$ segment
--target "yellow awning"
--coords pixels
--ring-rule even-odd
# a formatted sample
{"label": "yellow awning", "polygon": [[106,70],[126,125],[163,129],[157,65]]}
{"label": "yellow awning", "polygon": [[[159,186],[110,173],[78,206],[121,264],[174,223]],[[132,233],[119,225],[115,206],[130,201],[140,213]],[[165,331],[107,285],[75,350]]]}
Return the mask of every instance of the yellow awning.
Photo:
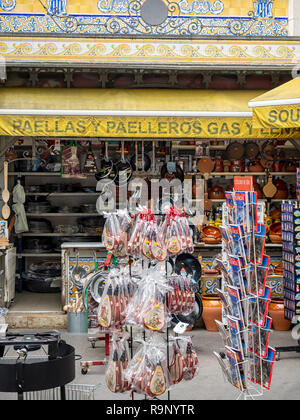
{"label": "yellow awning", "polygon": [[300,128],[300,78],[296,78],[256,98],[249,102],[250,108],[253,108],[253,126],[256,128],[262,128],[269,129],[270,127],[279,128]]}
{"label": "yellow awning", "polygon": [[74,89],[0,88],[0,135],[19,136],[58,137],[150,138],[268,138],[289,137],[293,136],[290,130],[253,130],[252,123],[252,113],[248,105],[250,100],[264,91],[236,91],[199,90],[137,89]]}

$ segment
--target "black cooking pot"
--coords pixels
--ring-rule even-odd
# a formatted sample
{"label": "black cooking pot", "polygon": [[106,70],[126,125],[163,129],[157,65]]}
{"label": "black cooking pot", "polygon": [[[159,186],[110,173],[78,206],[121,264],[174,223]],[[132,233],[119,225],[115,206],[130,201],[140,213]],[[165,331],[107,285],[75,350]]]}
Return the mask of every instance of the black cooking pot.
{"label": "black cooking pot", "polygon": [[202,269],[201,265],[197,259],[192,255],[187,253],[183,253],[183,254],[178,255],[175,262],[175,270],[176,274],[180,274],[182,269],[184,269],[185,270],[187,274],[192,276],[193,281],[199,290],[200,286],[200,281],[202,274]]}

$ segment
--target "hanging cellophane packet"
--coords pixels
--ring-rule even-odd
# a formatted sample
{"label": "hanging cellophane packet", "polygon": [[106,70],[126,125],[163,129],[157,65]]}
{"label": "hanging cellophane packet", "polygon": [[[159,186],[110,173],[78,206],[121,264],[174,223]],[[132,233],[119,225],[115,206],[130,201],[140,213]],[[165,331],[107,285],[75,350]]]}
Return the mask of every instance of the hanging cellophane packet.
{"label": "hanging cellophane packet", "polygon": [[133,285],[129,276],[124,274],[124,269],[120,270],[115,268],[110,270],[102,296],[98,308],[98,321],[101,327],[108,329],[119,330],[125,325],[125,315],[126,309],[132,298],[133,290]]}
{"label": "hanging cellophane packet", "polygon": [[161,337],[154,333],[148,342],[142,342],[141,348],[139,349],[134,357],[129,364],[124,376],[131,385],[133,391],[145,395],[150,398],[157,398],[165,393],[169,388],[167,357],[166,345]]}
{"label": "hanging cellophane packet", "polygon": [[108,365],[106,371],[105,378],[107,387],[111,392],[116,393],[123,393],[130,390],[131,386],[130,382],[126,379],[124,373],[128,367],[129,361],[129,349],[128,344],[127,337],[119,338],[113,333]]}
{"label": "hanging cellophane packet", "polygon": [[108,252],[113,252],[111,253],[117,252],[119,244],[120,238],[120,229],[119,222],[117,218],[115,213],[104,213],[104,217],[106,218],[105,224],[103,229],[102,240],[103,243]]}
{"label": "hanging cellophane packet", "polygon": [[170,319],[167,308],[166,295],[170,289],[167,280],[163,274],[151,267],[148,271],[144,270],[143,277],[140,282],[136,291],[125,312],[126,314],[126,325],[135,325],[154,331],[160,332],[165,331]]}
{"label": "hanging cellophane packet", "polygon": [[170,313],[174,315],[182,315],[187,316],[193,312],[195,304],[195,285],[190,275],[186,275],[185,276],[183,272],[182,275],[177,275],[175,274],[168,277],[169,284],[170,288],[168,295],[168,308]]}

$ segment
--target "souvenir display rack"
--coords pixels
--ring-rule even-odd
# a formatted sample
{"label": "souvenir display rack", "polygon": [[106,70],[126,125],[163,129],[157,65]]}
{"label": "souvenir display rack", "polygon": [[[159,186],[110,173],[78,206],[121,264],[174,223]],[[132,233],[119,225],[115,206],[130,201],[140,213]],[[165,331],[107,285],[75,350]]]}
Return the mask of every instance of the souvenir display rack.
{"label": "souvenir display rack", "polygon": [[217,259],[216,264],[222,270],[223,278],[223,288],[219,292],[223,307],[223,322],[217,322],[218,327],[224,343],[224,352],[219,354],[215,352],[214,353],[221,367],[225,378],[231,385],[239,390],[238,398],[251,399],[263,395],[264,389],[270,389],[276,350],[268,346],[272,320],[267,315],[268,307],[271,296],[271,289],[266,286],[266,281],[270,258],[264,255],[266,235],[266,226],[262,224],[263,218],[257,204],[257,196],[253,189],[253,178],[236,177],[234,185],[234,191],[226,193],[226,211],[224,211],[223,226],[221,227],[223,247],[222,259]]}
{"label": "souvenir display rack", "polygon": [[[134,224],[126,211],[106,214],[107,219],[104,227],[103,242],[108,252],[105,266],[109,267],[114,260],[115,268],[112,264],[105,279],[97,312],[99,331],[112,333],[110,357],[106,362],[107,366],[106,379],[108,388],[113,392],[125,392],[131,389],[128,384],[133,384],[131,395],[133,400],[136,393],[145,394],[145,398],[157,398],[167,393],[167,398],[170,399],[170,385],[174,385],[183,379],[190,380],[196,375],[198,360],[188,337],[177,335],[183,333],[188,325],[179,325],[181,330],[174,329],[175,336],[171,338],[169,332],[170,313],[176,314],[176,311],[190,312],[194,309],[195,284],[187,277],[171,276],[167,267],[168,252],[178,255],[185,250],[193,251],[192,239],[185,215],[172,213],[170,217],[165,216],[166,223],[159,226],[162,232],[164,225],[167,232],[173,233],[174,226],[186,227],[188,231],[181,230],[180,240],[173,236],[164,246],[153,214],[144,208],[134,218]],[[142,344],[134,357],[133,350],[133,341]],[[137,332],[133,333],[133,326],[138,327],[140,338],[134,339]],[[132,382],[126,379],[126,373],[133,369],[131,374]],[[144,379],[136,380],[136,368]],[[126,343],[129,337],[131,360],[129,360],[129,350]],[[99,362],[88,362],[90,365],[104,364]],[[86,370],[87,362],[82,362],[82,366]],[[139,363],[135,368],[130,368],[133,363]],[[170,346],[174,352],[171,360]],[[183,347],[179,350],[178,341]],[[117,223],[119,217],[123,223]],[[169,281],[175,281],[174,287]],[[126,333],[129,327],[130,337]],[[159,387],[151,386],[154,382]],[[175,282],[180,278],[180,283]],[[180,243],[181,248],[176,247]]]}

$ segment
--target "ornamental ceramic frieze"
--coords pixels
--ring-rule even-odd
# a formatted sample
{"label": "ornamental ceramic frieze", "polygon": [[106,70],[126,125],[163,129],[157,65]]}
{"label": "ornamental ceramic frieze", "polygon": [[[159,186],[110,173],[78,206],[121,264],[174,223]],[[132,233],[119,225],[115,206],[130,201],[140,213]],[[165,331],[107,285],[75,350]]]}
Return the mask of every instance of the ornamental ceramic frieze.
{"label": "ornamental ceramic frieze", "polygon": [[199,65],[209,67],[213,64],[218,66],[227,65],[244,66],[258,68],[271,65],[279,68],[286,67],[292,68],[299,63],[300,51],[300,41],[294,40],[290,41],[270,40],[263,43],[253,40],[222,41],[206,40],[158,40],[140,39],[133,42],[131,40],[121,39],[74,38],[52,39],[48,37],[20,37],[16,38],[8,36],[0,38],[0,54],[6,61],[8,65],[14,65],[20,63],[61,63],[65,62],[71,65],[117,65],[124,64],[132,66],[157,66],[168,65],[174,63],[189,67]]}
{"label": "ornamental ceramic frieze", "polygon": [[0,33],[26,33],[83,34],[98,35],[102,37],[114,35],[119,36],[131,36],[136,35],[153,37],[158,36],[175,36],[181,38],[192,36],[271,36],[275,37],[288,35],[288,0],[207,0],[203,1],[199,0],[83,0],[79,2],[75,0],[0,0]]}

